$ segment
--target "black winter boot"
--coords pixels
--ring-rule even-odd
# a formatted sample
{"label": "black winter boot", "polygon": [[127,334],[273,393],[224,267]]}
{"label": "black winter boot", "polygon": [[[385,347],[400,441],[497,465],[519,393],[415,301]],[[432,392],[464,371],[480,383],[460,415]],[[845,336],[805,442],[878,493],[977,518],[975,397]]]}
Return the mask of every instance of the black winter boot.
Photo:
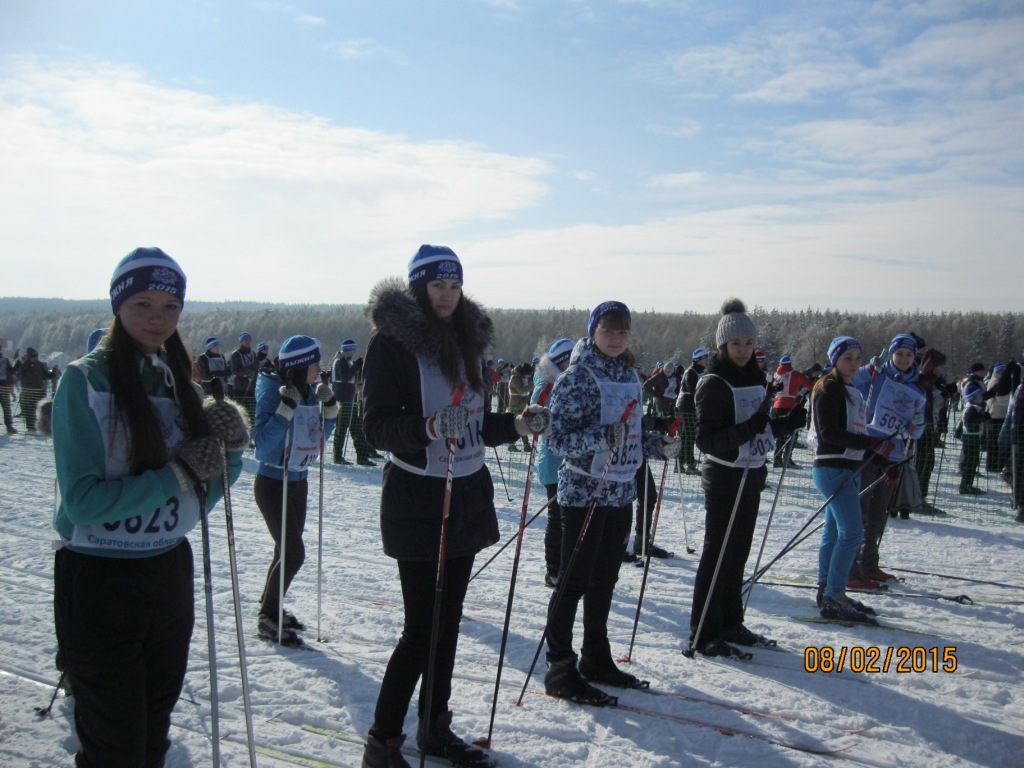
{"label": "black winter boot", "polygon": [[421,751],[427,755],[444,758],[450,761],[455,768],[480,768],[493,765],[491,758],[483,751],[470,745],[451,731],[452,713],[447,711],[438,715],[428,727],[420,720],[417,736],[417,742]]}
{"label": "black winter boot", "polygon": [[401,751],[406,737],[402,734],[383,741],[371,733],[368,737],[362,761],[361,768],[411,768],[410,764],[406,761]]}

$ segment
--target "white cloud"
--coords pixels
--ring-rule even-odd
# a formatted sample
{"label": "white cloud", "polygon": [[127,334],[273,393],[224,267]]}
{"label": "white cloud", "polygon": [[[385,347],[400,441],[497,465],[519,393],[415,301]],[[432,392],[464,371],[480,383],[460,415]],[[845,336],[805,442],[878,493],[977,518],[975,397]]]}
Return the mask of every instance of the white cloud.
{"label": "white cloud", "polygon": [[[0,251],[15,262],[5,273],[5,286],[24,284],[46,273],[52,295],[81,296],[85,264],[101,264],[99,281],[86,282],[86,296],[100,293],[111,258],[139,244],[161,245],[191,264],[202,259],[215,295],[280,295],[282,300],[302,300],[304,264],[319,265],[322,280],[349,274],[368,287],[373,275],[394,273],[395,264],[376,257],[405,253],[416,244],[466,224],[506,219],[541,202],[546,193],[547,162],[502,154],[460,141],[417,142],[398,135],[341,126],[315,116],[288,112],[257,103],[229,102],[189,90],[168,88],[131,69],[107,64],[45,65],[29,59],[7,59],[0,82],[0,119],[5,127],[0,149],[0,203],[6,222],[0,237]],[[75,255],[56,245],[67,238],[75,243]],[[280,272],[296,274],[295,280],[277,281]],[[72,270],[62,264],[71,255],[78,257]],[[204,281],[194,281],[198,297]]]}
{"label": "white cloud", "polygon": [[358,59],[379,56],[394,56],[393,52],[387,47],[372,39],[350,39],[329,43],[324,46],[328,53],[343,59]]}
{"label": "white cloud", "polygon": [[301,14],[295,20],[300,24],[306,26],[324,26],[328,22],[324,18],[308,14]]}

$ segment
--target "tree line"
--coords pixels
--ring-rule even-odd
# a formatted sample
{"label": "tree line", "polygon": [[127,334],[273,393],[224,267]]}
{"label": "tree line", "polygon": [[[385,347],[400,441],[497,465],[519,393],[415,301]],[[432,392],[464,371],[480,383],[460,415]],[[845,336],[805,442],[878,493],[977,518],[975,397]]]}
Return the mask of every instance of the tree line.
{"label": "tree line", "polygon": [[[758,328],[757,342],[773,365],[782,355],[791,355],[797,368],[806,369],[816,362],[825,363],[828,344],[837,335],[852,335],[862,343],[867,357],[882,351],[896,333],[913,332],[948,355],[950,372],[959,374],[975,361],[988,365],[1013,359],[1020,362],[1024,348],[1024,313],[890,311],[873,313],[860,313],[830,309],[781,310],[755,306],[748,309]],[[186,303],[179,328],[194,355],[203,351],[207,337],[218,337],[224,355],[236,348],[240,332],[249,331],[255,342],[268,341],[272,357],[284,339],[299,332],[319,339],[329,360],[345,338],[355,339],[362,353],[372,331],[362,305],[333,305],[261,304],[250,302],[219,303],[190,301]],[[105,300],[18,299],[0,298],[0,338],[6,339],[5,353],[31,346],[54,362],[65,362],[82,354],[90,331],[110,324],[109,302]],[[501,308],[487,309],[494,322],[496,338],[491,355],[517,364],[542,354],[557,338],[585,336],[589,307],[538,310]],[[632,348],[645,371],[664,360],[688,364],[695,347],[713,348],[718,313],[636,311],[633,316]]]}

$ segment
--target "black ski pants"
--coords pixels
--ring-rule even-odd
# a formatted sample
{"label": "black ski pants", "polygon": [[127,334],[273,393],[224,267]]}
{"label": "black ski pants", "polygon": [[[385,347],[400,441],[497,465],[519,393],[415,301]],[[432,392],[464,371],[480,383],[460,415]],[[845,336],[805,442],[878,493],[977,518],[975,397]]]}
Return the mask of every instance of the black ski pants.
{"label": "black ski pants", "polygon": [[160,768],[169,747],[170,718],[182,689],[194,620],[193,555],[187,539],[170,551],[146,558],[118,558],[81,554],[65,548],[56,551],[54,564],[55,622],[64,670],[74,692],[74,719],[80,745],[75,761],[77,768]]}
{"label": "black ski pants", "polygon": [[880,567],[880,546],[889,516],[889,507],[896,489],[896,483],[890,484],[889,478],[881,479],[891,467],[870,462],[862,469],[862,485],[861,508],[864,531],[864,538],[850,573],[850,579],[867,578]]}
{"label": "black ski pants", "polygon": [[[705,532],[703,549],[694,584],[694,596],[690,619],[691,637],[693,642],[706,605],[706,615],[698,640],[701,645],[742,624],[743,620],[743,607],[742,592],[745,565],[749,556],[759,508],[761,478],[755,482],[748,477],[737,500],[738,487],[727,487],[722,490],[705,490]],[[712,593],[711,583],[719,557],[723,550],[722,563]],[[726,534],[735,504],[736,515],[727,541]]]}
{"label": "black ski pants", "polygon": [[546,570],[549,574],[557,575],[560,569],[562,532],[562,520],[561,511],[557,499],[557,483],[544,485],[548,500],[547,515],[547,524],[544,537],[545,559]]}
{"label": "black ski pants", "polygon": [[[383,741],[401,734],[413,693],[421,677],[425,679],[419,690],[418,711],[420,719],[425,716],[427,704],[425,678],[428,665],[437,581],[438,561],[416,561],[398,560],[398,566],[404,606],[404,624],[402,633],[387,665],[376,704],[371,734]],[[431,703],[431,719],[448,710],[462,609],[473,565],[474,556],[446,560],[445,564]]]}
{"label": "black ski pants", "polygon": [[[613,594],[632,524],[632,505],[612,507],[596,507],[590,517],[589,525],[580,543],[580,534],[589,509],[577,507],[561,507],[563,528],[558,590],[554,591],[549,602],[547,632],[547,661],[556,661],[573,655],[573,629],[580,599],[584,604],[582,656],[603,663],[610,654],[607,633],[607,623]],[[579,542],[579,549],[571,572],[567,571],[572,554]]]}
{"label": "black ski pants", "polygon": [[[283,481],[257,474],[254,483],[255,500],[275,544],[272,561],[269,568],[260,604],[260,612],[276,619],[282,597],[280,587],[280,558]],[[305,554],[303,535],[307,512],[308,480],[288,481],[287,496],[285,551],[285,593],[304,562]]]}

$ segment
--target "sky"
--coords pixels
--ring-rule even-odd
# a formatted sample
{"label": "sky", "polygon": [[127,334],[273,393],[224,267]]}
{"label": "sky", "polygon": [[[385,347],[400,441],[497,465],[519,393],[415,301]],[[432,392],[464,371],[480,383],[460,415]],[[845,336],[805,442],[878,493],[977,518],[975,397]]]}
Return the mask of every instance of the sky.
{"label": "sky", "polygon": [[771,309],[1021,311],[1024,239],[1024,4],[1018,0],[881,1],[467,0],[408,2],[144,0],[0,0],[0,296],[103,298],[116,262],[137,245],[159,246],[181,262],[194,300],[362,304],[379,279],[402,275],[420,243],[448,244],[461,257],[467,294],[488,307],[585,308],[615,298],[637,310],[715,312],[728,295]]}

